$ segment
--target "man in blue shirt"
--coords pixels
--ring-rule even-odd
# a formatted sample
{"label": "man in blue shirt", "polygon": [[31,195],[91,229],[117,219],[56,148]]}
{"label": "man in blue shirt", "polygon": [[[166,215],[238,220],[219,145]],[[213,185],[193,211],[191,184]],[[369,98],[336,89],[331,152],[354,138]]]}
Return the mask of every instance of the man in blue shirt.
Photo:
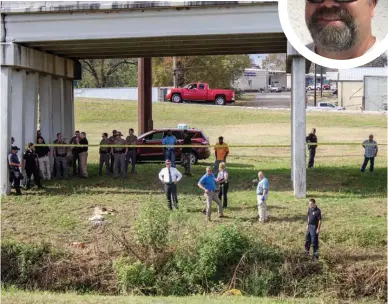
{"label": "man in blue shirt", "polygon": [[309,254],[311,243],[313,247],[313,254],[312,259],[314,260],[318,259],[318,251],[319,245],[318,238],[320,230],[322,220],[321,213],[320,209],[316,205],[315,199],[311,198],[309,201],[309,207],[307,215],[308,215],[308,221],[306,229],[307,230],[306,234],[305,247],[305,252],[307,257]]}
{"label": "man in blue shirt", "polygon": [[168,130],[167,132],[167,136],[163,138],[162,143],[162,145],[168,145],[168,147],[165,147],[164,150],[165,160],[167,160],[167,159],[171,161],[171,167],[176,167],[175,164],[175,150],[174,145],[176,144],[177,140],[175,136],[173,135],[171,130]]}
{"label": "man in blue shirt", "polygon": [[198,183],[198,187],[204,191],[204,193],[206,200],[206,212],[207,220],[211,222],[211,211],[212,203],[213,199],[217,204],[218,208],[218,214],[219,218],[225,217],[223,215],[223,208],[222,203],[218,197],[215,192],[216,188],[216,179],[212,172],[212,168],[208,167],[206,169],[206,175],[202,176]]}
{"label": "man in blue shirt", "polygon": [[268,179],[264,176],[263,172],[260,171],[258,174],[258,178],[259,180],[256,192],[257,195],[258,213],[259,222],[264,222],[268,220],[268,214],[266,205],[267,203],[269,187],[269,183]]}

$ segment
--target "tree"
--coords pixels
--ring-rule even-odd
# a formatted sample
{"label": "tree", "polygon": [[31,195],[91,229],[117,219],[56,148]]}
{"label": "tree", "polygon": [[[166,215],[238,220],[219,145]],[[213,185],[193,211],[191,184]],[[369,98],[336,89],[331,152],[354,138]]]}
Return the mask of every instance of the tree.
{"label": "tree", "polygon": [[374,60],[363,66],[366,67],[386,67],[388,66],[388,62],[386,53],[384,53],[378,57]]}
{"label": "tree", "polygon": [[86,60],[81,60],[83,72],[83,79],[78,83],[79,87],[90,87],[92,88],[97,87],[97,88],[112,87],[137,86],[137,59],[88,59]]}
{"label": "tree", "polygon": [[[200,81],[209,83],[210,87],[225,88],[233,87],[234,83],[243,73],[245,68],[251,67],[251,60],[248,55],[225,55],[221,56],[191,56],[177,57],[178,87],[188,83]],[[153,86],[173,86],[173,64],[171,56],[164,58],[153,58]]]}
{"label": "tree", "polygon": [[263,69],[274,70],[282,71],[286,71],[286,54],[269,54],[264,60],[263,58],[262,65],[261,63]]}

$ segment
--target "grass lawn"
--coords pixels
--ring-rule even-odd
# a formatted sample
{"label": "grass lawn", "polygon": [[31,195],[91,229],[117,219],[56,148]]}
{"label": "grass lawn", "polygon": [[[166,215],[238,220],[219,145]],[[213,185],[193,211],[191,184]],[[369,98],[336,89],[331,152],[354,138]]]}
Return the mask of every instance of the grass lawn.
{"label": "grass lawn", "polygon": [[[48,241],[56,246],[87,255],[92,251],[103,251],[114,257],[120,250],[111,235],[115,233],[131,233],[138,213],[144,202],[151,201],[157,204],[165,204],[164,195],[156,173],[162,168],[162,164],[141,164],[137,166],[137,173],[125,180],[97,176],[97,148],[90,148],[89,153],[89,178],[44,182],[47,189],[24,191],[22,197],[10,196],[2,198],[2,239],[26,242]],[[193,178],[184,177],[178,186],[180,210],[171,213],[170,217],[172,233],[177,242],[218,225],[236,225],[248,233],[285,251],[303,249],[308,199],[294,199],[290,174],[290,148],[258,148],[231,148],[227,166],[230,174],[229,207],[225,212],[226,219],[215,218],[208,224],[200,211],[203,207],[202,193],[196,185],[206,166],[213,164],[213,157],[193,167]],[[348,271],[350,276],[363,272],[386,272],[387,213],[386,206],[387,184],[387,147],[381,144],[379,155],[375,160],[375,174],[361,174],[359,168],[363,158],[362,146],[338,146],[324,145],[317,147],[316,168],[307,171],[308,197],[315,197],[323,215],[323,222],[320,236],[320,258],[335,264],[339,271]],[[221,134],[229,144],[290,144],[290,112],[180,104],[158,103],[153,106],[154,127],[174,127],[179,123],[187,123],[189,127],[201,128],[213,144]],[[387,125],[386,116],[365,115],[351,115],[343,113],[307,113],[307,129],[316,128],[319,142],[336,143],[362,142],[372,132],[378,143],[385,143],[387,136]],[[126,134],[131,126],[137,131],[137,104],[133,102],[102,100],[76,99],[76,129],[86,132],[90,143],[99,143],[101,133],[116,129]],[[263,226],[254,219],[257,214],[255,192],[252,181],[262,169],[270,181],[270,194],[268,204],[270,221]],[[104,230],[94,228],[87,219],[93,214],[93,205],[117,209],[117,214],[107,216],[108,224]],[[31,296],[29,303],[49,303],[52,295],[18,293],[4,292],[4,303],[20,303]],[[187,300],[134,298],[130,303],[202,303],[203,297]],[[68,295],[68,302],[63,297],[60,303],[106,303],[110,301],[92,297],[76,300],[75,295]],[[243,298],[238,300],[231,299],[221,303],[249,303],[258,299]],[[87,249],[75,249],[70,245],[74,242],[88,242]],[[260,303],[278,303],[272,299],[260,299]],[[210,298],[206,303],[218,303],[221,298]],[[125,298],[115,298],[115,303],[124,303]],[[306,300],[298,303],[311,303]]]}

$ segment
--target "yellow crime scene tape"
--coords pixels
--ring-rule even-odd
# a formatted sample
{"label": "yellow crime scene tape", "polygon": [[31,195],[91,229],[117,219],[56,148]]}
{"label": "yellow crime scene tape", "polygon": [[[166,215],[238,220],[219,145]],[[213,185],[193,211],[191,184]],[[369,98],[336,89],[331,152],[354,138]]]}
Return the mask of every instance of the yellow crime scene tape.
{"label": "yellow crime scene tape", "polygon": [[[110,145],[90,144],[86,145],[64,144],[34,144],[35,147],[70,147],[74,148],[87,147],[115,148],[160,148],[212,148],[216,147],[216,145],[151,145],[147,144],[143,145]],[[289,148],[292,146],[289,144],[280,144],[274,145],[276,144],[252,145],[246,145],[238,144],[236,145],[228,145],[229,148],[256,148],[279,147]],[[313,146],[317,145],[318,146],[328,146],[332,145],[337,146],[359,146],[363,145],[368,146],[374,146],[374,144],[350,143],[341,143],[335,142],[337,143],[306,143],[306,145]],[[377,146],[386,146],[388,143],[378,143]]]}

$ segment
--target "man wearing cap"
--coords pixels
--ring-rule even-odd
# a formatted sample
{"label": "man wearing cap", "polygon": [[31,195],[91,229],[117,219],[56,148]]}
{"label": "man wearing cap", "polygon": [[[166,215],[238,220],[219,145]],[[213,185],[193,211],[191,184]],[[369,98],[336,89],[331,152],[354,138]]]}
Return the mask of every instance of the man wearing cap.
{"label": "man wearing cap", "polygon": [[168,207],[171,211],[172,209],[172,200],[174,205],[174,206],[177,210],[178,208],[177,188],[176,184],[181,180],[182,176],[182,174],[175,168],[171,166],[171,161],[167,159],[165,162],[166,167],[161,170],[159,174],[159,178],[160,180],[164,185],[164,191],[166,195],[168,203]]}
{"label": "man wearing cap", "polygon": [[[110,171],[112,175],[114,172],[114,151],[112,148],[110,151]],[[116,139],[117,134],[117,130],[113,130],[112,132],[112,136],[109,137],[109,143],[113,146]]]}
{"label": "man wearing cap", "polygon": [[[68,148],[63,146],[61,147],[55,146],[53,150],[54,155],[54,159],[56,171],[56,175],[59,177],[63,177],[68,180],[69,174],[68,169],[67,156]],[[57,138],[53,143],[55,144],[62,145],[66,144],[62,137],[62,133],[57,133]]]}
{"label": "man wearing cap", "polygon": [[23,165],[26,172],[27,183],[26,184],[26,189],[29,189],[31,186],[31,176],[33,175],[35,183],[38,188],[43,188],[40,182],[38,156],[35,152],[35,148],[33,143],[29,143],[28,145],[28,149],[24,152],[23,159]]}
{"label": "man wearing cap", "polygon": [[206,212],[207,220],[211,222],[211,211],[212,203],[213,199],[217,204],[218,208],[218,214],[219,218],[225,217],[223,215],[223,208],[221,200],[220,200],[215,192],[217,180],[216,179],[212,172],[212,168],[208,167],[206,169],[206,174],[202,176],[198,183],[198,187],[204,191],[204,195],[206,199]]}
{"label": "man wearing cap", "polygon": [[216,159],[213,170],[215,172],[213,172],[215,176],[218,174],[219,164],[222,162],[226,163],[226,159],[229,153],[229,149],[227,144],[222,140],[224,139],[221,135],[218,139],[219,141],[215,146],[214,151],[215,149],[215,155]]}
{"label": "man wearing cap", "polygon": [[175,136],[173,135],[171,130],[168,130],[167,132],[167,136],[163,138],[162,143],[162,145],[167,145],[167,147],[164,147],[165,160],[166,159],[167,161],[167,159],[171,161],[171,167],[174,167],[175,169],[175,149],[174,145],[176,144],[177,140]]}
{"label": "man wearing cap", "polygon": [[364,159],[364,161],[361,168],[361,172],[364,173],[367,165],[370,160],[370,172],[374,172],[374,162],[375,158],[377,155],[378,151],[378,147],[377,143],[374,139],[374,138],[373,134],[370,134],[368,139],[363,142],[362,145],[365,150]]}
{"label": "man wearing cap", "polygon": [[8,162],[10,170],[10,180],[13,184],[16,191],[16,195],[22,195],[20,187],[20,182],[23,178],[23,177],[20,170],[21,164],[17,155],[17,151],[21,150],[16,146],[12,146],[11,148],[11,152],[8,156]]}
{"label": "man wearing cap", "polygon": [[[127,174],[129,163],[130,161],[131,163],[131,174],[134,174],[135,172],[136,158],[136,148],[132,147],[127,147],[126,162],[126,174]],[[129,145],[136,145],[137,143],[137,136],[134,135],[134,131],[131,127],[129,130],[129,134],[126,138],[126,144]]]}
{"label": "man wearing cap", "polygon": [[123,179],[126,177],[125,162],[125,156],[127,152],[127,148],[125,148],[126,141],[122,138],[122,133],[119,131],[117,131],[116,136],[116,138],[114,142],[114,146],[115,145],[120,147],[116,147],[113,148],[114,156],[114,164],[115,162],[114,171],[114,178],[117,178],[119,175],[119,170]]}

